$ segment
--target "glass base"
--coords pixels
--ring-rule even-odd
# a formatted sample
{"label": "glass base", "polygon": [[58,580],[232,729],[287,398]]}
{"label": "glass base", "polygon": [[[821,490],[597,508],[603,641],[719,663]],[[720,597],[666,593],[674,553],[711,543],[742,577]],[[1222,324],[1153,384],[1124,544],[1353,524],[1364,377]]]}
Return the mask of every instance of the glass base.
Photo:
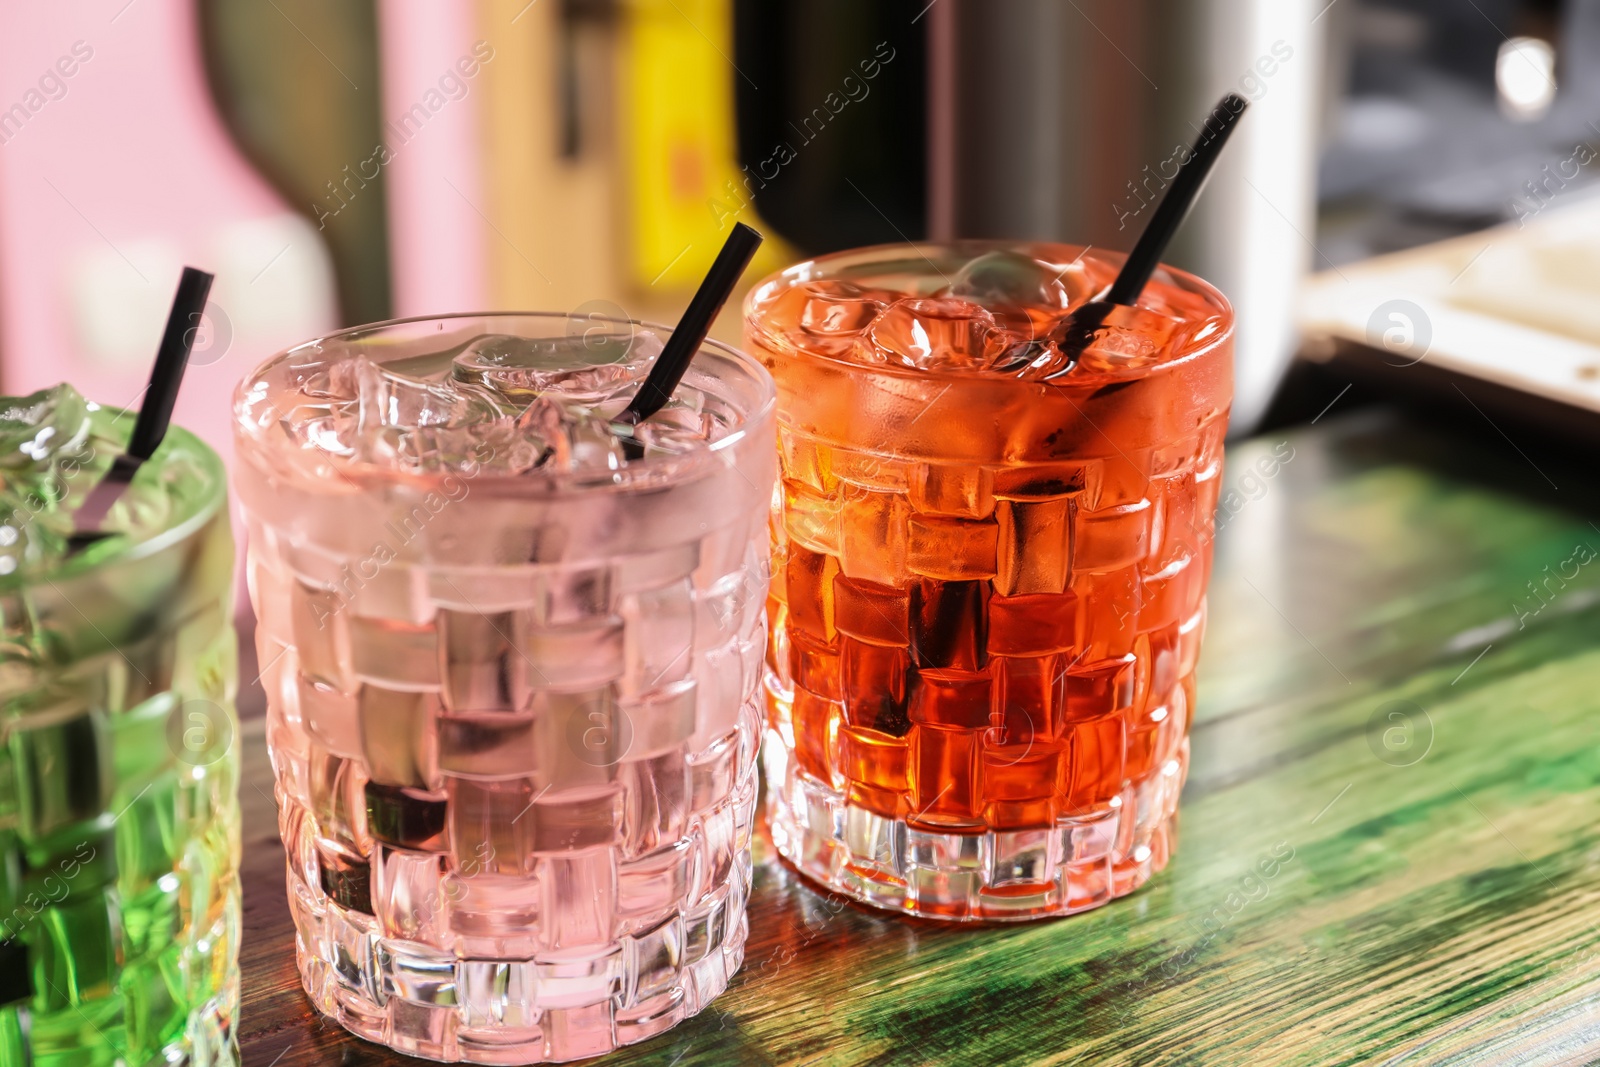
{"label": "glass base", "polygon": [[772,838],[779,853],[807,877],[849,898],[891,911],[942,920],[980,922],[1023,921],[1062,916],[1089,910],[1136,890],[1167,864],[1175,838],[1175,810],[1188,762],[1187,738],[1169,771],[1129,787],[1102,812],[1059,819],[1054,827],[1005,832],[953,833],[919,829],[905,820],[885,817],[851,804],[844,795],[797,767],[777,731],[768,728],[763,748]]}
{"label": "glass base", "polygon": [[[509,1065],[565,1062],[594,1056],[656,1036],[704,1009],[721,992],[742,963],[748,927],[745,911],[751,878],[751,857],[747,846],[736,854],[724,881],[695,906],[647,930],[621,935],[605,947],[556,948],[529,958],[471,958],[443,952],[422,943],[384,936],[375,916],[340,905],[290,859],[289,892],[297,929],[296,958],[306,994],[317,1008],[357,1036],[416,1057],[438,1061]],[[295,852],[295,822],[312,822],[302,808],[279,791],[281,826],[292,858]],[[740,792],[750,794],[748,804],[740,804],[743,841],[754,815],[754,773]]]}

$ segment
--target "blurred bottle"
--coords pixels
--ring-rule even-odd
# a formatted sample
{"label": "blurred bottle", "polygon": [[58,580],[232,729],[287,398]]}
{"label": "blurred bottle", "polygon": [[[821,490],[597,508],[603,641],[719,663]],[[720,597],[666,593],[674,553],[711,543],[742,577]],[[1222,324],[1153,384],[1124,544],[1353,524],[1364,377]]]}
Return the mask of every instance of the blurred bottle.
{"label": "blurred bottle", "polygon": [[1129,250],[1212,105],[1227,90],[1245,94],[1254,106],[1169,259],[1218,285],[1235,304],[1238,318],[1234,431],[1245,431],[1258,420],[1295,349],[1294,308],[1299,284],[1314,256],[1316,154],[1328,0],[932,0],[889,0],[871,6],[832,0],[737,0],[736,13],[740,160],[761,215],[806,253],[881,242],[962,237],[1061,240]]}
{"label": "blurred bottle", "polygon": [[933,5],[921,0],[735,0],[734,19],[739,165],[737,196],[751,198],[764,219],[804,253],[815,254],[856,246],[921,239],[926,229],[926,34]]}
{"label": "blurred bottle", "polygon": [[373,87],[387,82],[396,65],[385,56],[381,70],[377,0],[349,0],[335,5],[316,0],[205,0],[198,8],[207,75],[221,117],[243,154],[296,211],[312,220],[333,261],[341,325],[377,322],[393,317],[390,277],[391,256],[387,219],[390,167],[382,163],[387,142],[382,99]]}
{"label": "blurred bottle", "polygon": [[1238,326],[1233,430],[1245,431],[1260,417],[1296,346],[1293,319],[1298,286],[1314,256],[1315,198],[1314,175],[1326,0],[1121,0],[1114,4],[1064,4],[1051,0],[943,0],[929,8],[929,235],[1063,239],[1126,251],[1132,246],[1175,170],[1179,146],[1191,144],[1208,109],[1226,90],[1242,93],[1254,104],[1168,259],[1216,284],[1236,306]]}

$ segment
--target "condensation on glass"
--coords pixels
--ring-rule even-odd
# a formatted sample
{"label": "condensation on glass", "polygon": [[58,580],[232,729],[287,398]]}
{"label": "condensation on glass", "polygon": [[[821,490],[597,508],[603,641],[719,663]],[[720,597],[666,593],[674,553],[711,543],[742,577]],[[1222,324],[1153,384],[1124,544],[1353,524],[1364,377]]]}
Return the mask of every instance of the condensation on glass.
{"label": "condensation on glass", "polygon": [[[557,471],[544,455],[512,461],[501,452],[526,445],[525,426],[498,438],[467,409],[401,430],[418,436],[394,454],[354,455],[326,419],[355,418],[340,403],[456,404],[455,381],[483,381],[474,338],[579,338],[594,324],[558,316],[467,316],[369,327],[302,346],[267,363],[238,392],[239,490],[248,522],[250,588],[254,600],[300,974],[312,1002],[357,1035],[427,1058],[504,1064],[575,1060],[648,1038],[699,1012],[723,989],[743,958],[757,784],[767,509],[774,472],[771,381],[750,358],[707,344],[685,383],[726,431],[713,445],[637,461]],[[340,399],[329,372],[361,359],[381,392]],[[544,387],[515,368],[501,385],[515,413]],[[656,330],[619,321],[598,329],[623,332],[625,348]],[[381,437],[392,413],[378,411],[373,424]]]}
{"label": "condensation on glass", "polygon": [[1160,271],[1137,307],[1116,309],[1075,364],[1050,339],[1063,317],[1109,285],[1119,262],[1074,246],[960,244],[876,248],[839,254],[796,266],[756,287],[746,305],[746,343],[778,380],[781,485],[773,504],[766,763],[773,836],[779,851],[807,875],[857,899],[890,909],[952,920],[1016,920],[1078,912],[1134,890],[1166,863],[1183,779],[1231,382],[1232,313],[1216,290],[1178,271]]}

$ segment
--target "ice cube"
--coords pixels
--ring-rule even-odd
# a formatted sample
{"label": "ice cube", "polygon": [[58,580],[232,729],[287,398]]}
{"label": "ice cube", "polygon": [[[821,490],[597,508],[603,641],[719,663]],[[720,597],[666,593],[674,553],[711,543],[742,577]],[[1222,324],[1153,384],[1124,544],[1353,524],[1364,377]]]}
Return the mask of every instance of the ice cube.
{"label": "ice cube", "polygon": [[509,335],[487,335],[469,344],[454,360],[453,376],[456,381],[484,386],[512,399],[523,402],[551,390],[573,401],[594,403],[613,396],[619,385],[640,379],[663,345],[653,332],[606,325],[567,336],[526,339]]}
{"label": "ice cube", "polygon": [[566,429],[571,444],[569,469],[587,473],[619,470],[626,461],[622,441],[613,430],[609,421],[593,413],[581,413]]}
{"label": "ice cube", "polygon": [[[72,528],[71,511],[122,450],[121,442],[113,438],[111,415],[102,411],[96,428],[97,406],[85,400],[72,386],[62,384],[22,397],[0,398],[0,577],[27,568],[39,568],[64,555]],[[124,514],[114,514],[107,527],[127,528],[127,505],[118,504]]]}
{"label": "ice cube", "polygon": [[355,360],[362,428],[370,431],[379,427],[409,430],[431,426],[460,425],[469,418],[498,414],[481,391],[461,388],[450,382],[433,382],[396,373],[370,360]]}
{"label": "ice cube", "polygon": [[136,476],[129,488],[115,503],[103,523],[103,529],[131,532],[160,530],[168,525],[174,505],[173,491],[181,491],[186,479],[190,484],[205,484],[208,480],[203,472],[197,472],[190,463],[175,463],[170,459],[159,468],[149,465]]}
{"label": "ice cube", "polygon": [[693,448],[710,437],[715,422],[703,409],[703,395],[689,388],[674,395],[661,410],[634,428],[634,436],[644,448],[647,455],[656,453],[681,454]]}
{"label": "ice cube", "polygon": [[1069,291],[1062,281],[1064,269],[1014,251],[1000,250],[987,253],[968,262],[955,277],[948,295],[982,305],[1009,327],[1034,336],[1040,335],[1068,309],[1070,299]]}
{"label": "ice cube", "polygon": [[[636,391],[663,346],[654,333],[608,330],[567,337],[521,338],[508,335],[482,335],[458,350],[380,363],[360,356],[342,361],[302,382],[300,400],[282,419],[286,433],[302,448],[405,470],[505,474],[533,471],[592,474],[618,471],[628,462],[623,438],[635,433],[612,422]],[[636,434],[648,454],[686,452],[725,432],[738,418],[726,403],[685,385]]]}
{"label": "ice cube", "polygon": [[518,414],[515,421],[515,441],[538,444],[540,451],[529,466],[548,466],[558,470],[570,469],[572,448],[567,425],[568,411],[555,395],[539,394],[534,396]]}
{"label": "ice cube", "polygon": [[72,386],[63,383],[25,397],[0,399],[0,467],[9,472],[45,467],[66,456],[75,456],[87,443],[91,430],[90,405]]}
{"label": "ice cube", "polygon": [[681,455],[694,449],[708,439],[708,427],[690,428],[668,424],[656,424],[653,419],[635,428],[634,435],[644,450],[645,456],[660,455]]}
{"label": "ice cube", "polygon": [[[521,469],[537,468],[544,471],[593,473],[619,470],[626,462],[623,445],[608,419],[586,405],[571,404],[554,394],[537,395],[517,417],[512,448],[523,447],[536,443],[539,451]],[[491,466],[500,469],[497,456]]]}
{"label": "ice cube", "polygon": [[1158,362],[1168,350],[1184,322],[1145,307],[1114,306],[1108,312],[1103,323],[1093,334],[1080,359],[1080,363],[1085,370],[1122,371],[1142,368]]}
{"label": "ice cube", "polygon": [[887,306],[886,294],[869,290],[850,282],[836,279],[820,279],[801,283],[783,292],[764,315],[772,321],[788,324],[789,339],[799,347],[834,355],[846,355],[850,350],[854,340]]}
{"label": "ice cube", "polygon": [[7,492],[0,500],[0,577],[14,574],[26,568],[37,568],[41,563],[65,555],[70,525],[64,515],[56,514],[34,501],[20,501]]}
{"label": "ice cube", "polygon": [[949,297],[901,299],[882,312],[866,332],[873,348],[890,362],[924,370],[985,369],[1005,359],[1021,340],[1000,327],[988,310],[970,301]]}
{"label": "ice cube", "polygon": [[285,427],[291,437],[303,446],[337,455],[354,456],[358,410],[354,405],[339,405],[329,410],[316,412],[301,408],[299,420],[285,419]]}
{"label": "ice cube", "polygon": [[[415,470],[469,469],[480,460],[487,440],[511,427],[512,417],[493,394],[480,387],[448,381],[434,382],[399,374],[375,362],[360,357],[332,368],[331,389],[355,399],[334,405],[326,422],[314,420],[318,436],[332,435],[333,442],[363,460]],[[311,440],[304,425],[299,431],[303,440]]]}

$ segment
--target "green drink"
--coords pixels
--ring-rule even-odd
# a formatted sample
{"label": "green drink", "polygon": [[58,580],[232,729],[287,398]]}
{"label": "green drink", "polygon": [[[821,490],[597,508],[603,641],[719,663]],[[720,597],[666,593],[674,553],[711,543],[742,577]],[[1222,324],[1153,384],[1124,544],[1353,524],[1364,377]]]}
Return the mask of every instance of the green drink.
{"label": "green drink", "polygon": [[75,509],[122,451],[134,421],[132,414],[95,406],[64,385],[23,398],[0,399],[0,1067],[235,1062],[239,917],[235,646],[231,618],[233,554],[222,464],[200,440],[174,427],[100,527],[113,534],[74,554],[67,549]]}

